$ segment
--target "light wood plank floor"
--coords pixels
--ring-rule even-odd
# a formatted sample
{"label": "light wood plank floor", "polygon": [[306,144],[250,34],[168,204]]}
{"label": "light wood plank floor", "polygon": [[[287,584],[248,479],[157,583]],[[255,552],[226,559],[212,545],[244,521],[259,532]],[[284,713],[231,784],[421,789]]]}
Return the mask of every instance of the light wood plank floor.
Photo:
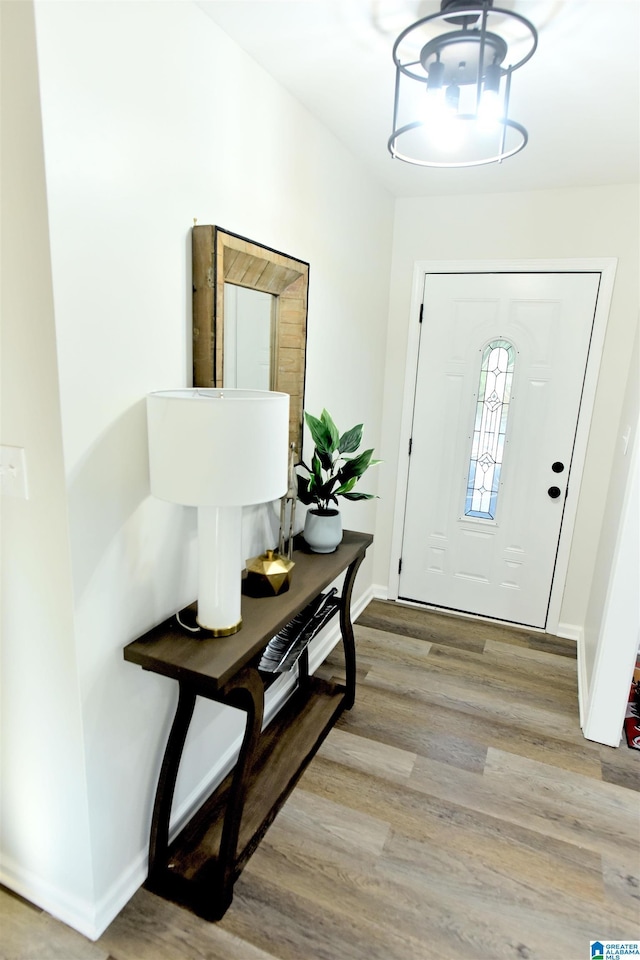
{"label": "light wood plank floor", "polygon": [[[234,903],[220,924],[209,924],[141,889],[95,944],[5,891],[0,893],[0,960],[425,960],[437,957],[446,960],[587,960],[590,939],[640,939],[639,830],[640,752],[606,747],[583,740],[578,723],[575,650],[572,644],[552,637],[375,601],[357,623],[358,681],[356,704],[330,735],[237,882]],[[322,670],[340,676],[341,659],[335,653]]]}

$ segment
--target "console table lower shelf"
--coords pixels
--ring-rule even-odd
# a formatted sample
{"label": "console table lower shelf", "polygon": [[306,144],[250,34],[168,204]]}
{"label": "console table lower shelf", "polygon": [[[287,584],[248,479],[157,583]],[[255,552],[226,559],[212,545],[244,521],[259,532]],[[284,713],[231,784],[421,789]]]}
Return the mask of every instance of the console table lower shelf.
{"label": "console table lower shelf", "polygon": [[[294,553],[296,564],[291,589],[284,596],[260,600],[243,597],[243,629],[233,637],[202,640],[183,635],[173,618],[124,648],[125,659],[179,681],[179,698],[158,781],[150,838],[148,889],[213,921],[222,918],[232,901],[234,883],[304,771],[342,712],[353,705],[355,690],[355,648],[350,613],[351,595],[356,575],[372,536],[345,531],[343,543],[333,555],[310,555],[301,550]],[[306,650],[298,662],[298,684],[296,690],[263,731],[264,691],[272,680],[256,669],[267,642],[346,569],[346,574],[338,607],[345,663],[345,683],[335,683],[310,675]],[[178,770],[197,695],[243,709],[247,717],[243,741],[235,767],[169,844],[169,822]]]}
{"label": "console table lower shelf", "polygon": [[345,688],[311,678],[307,695],[297,691],[260,737],[249,776],[236,853],[230,866],[220,854],[224,822],[232,788],[233,772],[228,776],[169,847],[167,867],[148,879],[147,887],[167,898],[191,907],[201,916],[210,920],[218,920],[229,906],[232,886],[316,751],[344,709]]}

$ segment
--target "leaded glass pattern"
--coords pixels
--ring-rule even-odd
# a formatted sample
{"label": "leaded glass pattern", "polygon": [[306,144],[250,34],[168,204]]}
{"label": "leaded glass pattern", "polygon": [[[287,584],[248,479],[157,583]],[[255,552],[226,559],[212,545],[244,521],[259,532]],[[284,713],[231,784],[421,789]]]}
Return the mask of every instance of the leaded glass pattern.
{"label": "leaded glass pattern", "polygon": [[515,348],[506,340],[500,339],[489,343],[483,351],[476,401],[476,412],[466,492],[465,516],[491,520],[495,520],[503,457],[515,358]]}

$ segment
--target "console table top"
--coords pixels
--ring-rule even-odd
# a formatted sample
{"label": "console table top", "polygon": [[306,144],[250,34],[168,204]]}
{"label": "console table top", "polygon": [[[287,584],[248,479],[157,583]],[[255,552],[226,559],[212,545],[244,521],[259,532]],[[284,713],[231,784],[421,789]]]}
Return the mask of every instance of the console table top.
{"label": "console table top", "polygon": [[281,595],[269,598],[242,597],[242,627],[237,633],[227,637],[201,639],[190,635],[171,617],[125,647],[124,658],[148,670],[182,681],[193,681],[203,690],[208,689],[215,693],[259,652],[272,637],[366,550],[373,540],[372,535],[345,530],[342,542],[333,554],[315,554],[302,549],[295,550],[293,557],[295,563],[289,590]]}

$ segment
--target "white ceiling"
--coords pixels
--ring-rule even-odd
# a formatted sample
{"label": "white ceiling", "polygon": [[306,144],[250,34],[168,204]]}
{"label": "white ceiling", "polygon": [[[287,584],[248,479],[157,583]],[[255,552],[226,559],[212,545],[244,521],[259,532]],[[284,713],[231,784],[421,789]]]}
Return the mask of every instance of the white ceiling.
{"label": "white ceiling", "polygon": [[203,0],[197,5],[306,107],[396,196],[509,191],[638,182],[639,174],[640,86],[640,0],[496,0],[495,6],[516,11],[531,20],[539,32],[539,46],[533,58],[513,75],[510,115],[529,130],[529,143],[522,152],[502,163],[469,169],[420,168],[391,158],[386,145],[391,132],[395,71],[391,52],[396,36],[411,23],[440,9],[438,0],[237,0]]}

